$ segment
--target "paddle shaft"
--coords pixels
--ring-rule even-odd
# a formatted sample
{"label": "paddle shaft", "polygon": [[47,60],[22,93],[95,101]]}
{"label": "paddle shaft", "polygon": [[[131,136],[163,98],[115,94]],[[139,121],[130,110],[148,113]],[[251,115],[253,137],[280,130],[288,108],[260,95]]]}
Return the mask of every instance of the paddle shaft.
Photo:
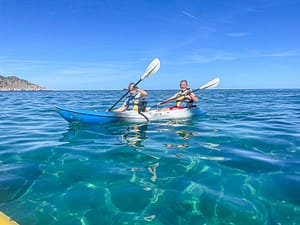
{"label": "paddle shaft", "polygon": [[[165,104],[176,99],[178,96],[178,95],[174,97],[169,99],[162,102],[161,103],[160,105]],[[189,91],[189,93],[195,92],[196,91],[201,89],[196,89],[195,91],[191,90],[193,91]]]}

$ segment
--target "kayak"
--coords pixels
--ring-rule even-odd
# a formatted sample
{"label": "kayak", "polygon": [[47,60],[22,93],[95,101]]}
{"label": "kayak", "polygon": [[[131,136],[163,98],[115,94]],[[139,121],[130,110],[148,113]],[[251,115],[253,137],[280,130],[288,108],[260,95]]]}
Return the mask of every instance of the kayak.
{"label": "kayak", "polygon": [[161,111],[157,109],[155,110],[150,110],[146,112],[138,113],[137,111],[133,110],[121,112],[105,112],[86,110],[77,109],[77,110],[63,108],[61,107],[56,107],[57,111],[60,115],[63,118],[69,122],[77,122],[87,124],[100,124],[116,122],[143,122],[164,120],[177,119],[186,119],[191,117],[201,115],[206,113],[198,107],[187,108],[170,110],[165,111]]}
{"label": "kayak", "polygon": [[7,215],[0,211],[0,224],[9,225],[17,225],[19,224],[14,221],[9,217]]}

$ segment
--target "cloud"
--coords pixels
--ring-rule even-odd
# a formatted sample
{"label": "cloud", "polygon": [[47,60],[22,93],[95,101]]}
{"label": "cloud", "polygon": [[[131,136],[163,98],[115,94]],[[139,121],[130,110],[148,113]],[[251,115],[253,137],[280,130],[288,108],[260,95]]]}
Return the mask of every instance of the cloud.
{"label": "cloud", "polygon": [[131,62],[114,63],[114,62],[105,63],[83,62],[60,61],[52,60],[32,60],[10,59],[0,56],[0,73],[12,73],[21,72],[23,73],[31,71],[47,71],[47,73],[58,73],[67,75],[70,74],[76,75],[76,74],[99,73],[116,73],[123,70],[132,70],[129,68],[133,68],[135,63]]}
{"label": "cloud", "polygon": [[182,13],[188,17],[192,18],[193,19],[198,20],[200,19],[195,16],[185,11],[182,11]]}
{"label": "cloud", "polygon": [[[78,62],[69,61],[51,60],[11,59],[1,56],[0,57],[0,75],[6,76],[10,76],[14,75],[33,82],[38,83],[50,89],[72,89],[73,82],[79,85],[73,88],[85,89],[95,89],[107,82],[103,88],[121,88],[127,84],[128,80],[136,80],[143,72],[150,60],[143,59],[132,61],[120,61],[122,62],[113,61],[97,63],[99,62],[87,62],[82,61]],[[82,83],[82,88],[78,86]]]}
{"label": "cloud", "polygon": [[191,57],[190,58],[192,62],[203,63],[209,63],[219,61],[229,61],[247,59],[253,58],[272,57],[286,57],[299,56],[300,54],[288,52],[275,52],[271,53],[259,52],[250,52],[242,53],[222,52],[202,52],[204,53],[199,53],[195,54]]}
{"label": "cloud", "polygon": [[255,13],[262,13],[265,11],[259,8],[251,7],[249,7],[245,9],[245,11]]}
{"label": "cloud", "polygon": [[217,61],[229,61],[238,59],[240,57],[237,55],[232,53],[222,52],[214,52],[210,53],[196,54],[190,58],[197,63],[209,63]]}
{"label": "cloud", "polygon": [[246,32],[235,32],[231,33],[227,33],[226,35],[229,37],[237,38],[249,36],[250,34]]}
{"label": "cloud", "polygon": [[299,55],[295,53],[281,52],[282,53],[279,52],[277,53],[262,53],[261,52],[260,57],[285,57],[296,56]]}

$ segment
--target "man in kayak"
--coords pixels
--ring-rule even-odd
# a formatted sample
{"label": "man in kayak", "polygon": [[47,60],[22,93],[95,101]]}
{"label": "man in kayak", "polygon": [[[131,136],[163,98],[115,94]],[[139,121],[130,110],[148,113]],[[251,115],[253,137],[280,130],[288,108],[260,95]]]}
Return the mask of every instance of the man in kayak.
{"label": "man in kayak", "polygon": [[180,91],[176,93],[172,96],[168,98],[164,101],[158,103],[157,105],[159,106],[163,104],[167,103],[171,101],[176,100],[176,101],[175,105],[167,108],[160,109],[160,111],[164,111],[178,109],[189,108],[193,106],[193,103],[198,102],[198,97],[194,94],[190,88],[188,88],[188,82],[185,80],[181,80],[180,83]]}
{"label": "man in kayak", "polygon": [[147,92],[144,90],[134,86],[136,84],[132,82],[133,83],[130,83],[128,87],[129,95],[124,102],[122,106],[115,110],[112,111],[115,112],[122,112],[126,110],[136,110],[140,112],[141,112],[145,111],[146,107],[146,104],[145,99],[147,95]]}

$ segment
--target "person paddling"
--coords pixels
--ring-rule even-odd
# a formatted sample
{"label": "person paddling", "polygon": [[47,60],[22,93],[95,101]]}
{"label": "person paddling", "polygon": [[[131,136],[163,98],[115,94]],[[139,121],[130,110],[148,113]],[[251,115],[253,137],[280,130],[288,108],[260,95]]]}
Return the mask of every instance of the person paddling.
{"label": "person paddling", "polygon": [[131,82],[128,87],[129,94],[127,98],[125,100],[122,106],[115,110],[111,110],[114,112],[122,112],[126,110],[136,110],[140,112],[146,111],[145,110],[146,108],[145,99],[147,95],[147,92],[144,90],[135,86],[134,87],[135,83]]}
{"label": "person paddling", "polygon": [[167,108],[159,109],[162,111],[187,108],[193,107],[193,103],[198,102],[198,97],[194,94],[190,88],[188,88],[188,82],[185,80],[181,80],[180,83],[180,91],[176,93],[172,96],[168,98],[164,101],[158,103],[157,105],[159,106],[163,104],[165,104],[171,101],[176,100],[176,101],[175,105]]}

